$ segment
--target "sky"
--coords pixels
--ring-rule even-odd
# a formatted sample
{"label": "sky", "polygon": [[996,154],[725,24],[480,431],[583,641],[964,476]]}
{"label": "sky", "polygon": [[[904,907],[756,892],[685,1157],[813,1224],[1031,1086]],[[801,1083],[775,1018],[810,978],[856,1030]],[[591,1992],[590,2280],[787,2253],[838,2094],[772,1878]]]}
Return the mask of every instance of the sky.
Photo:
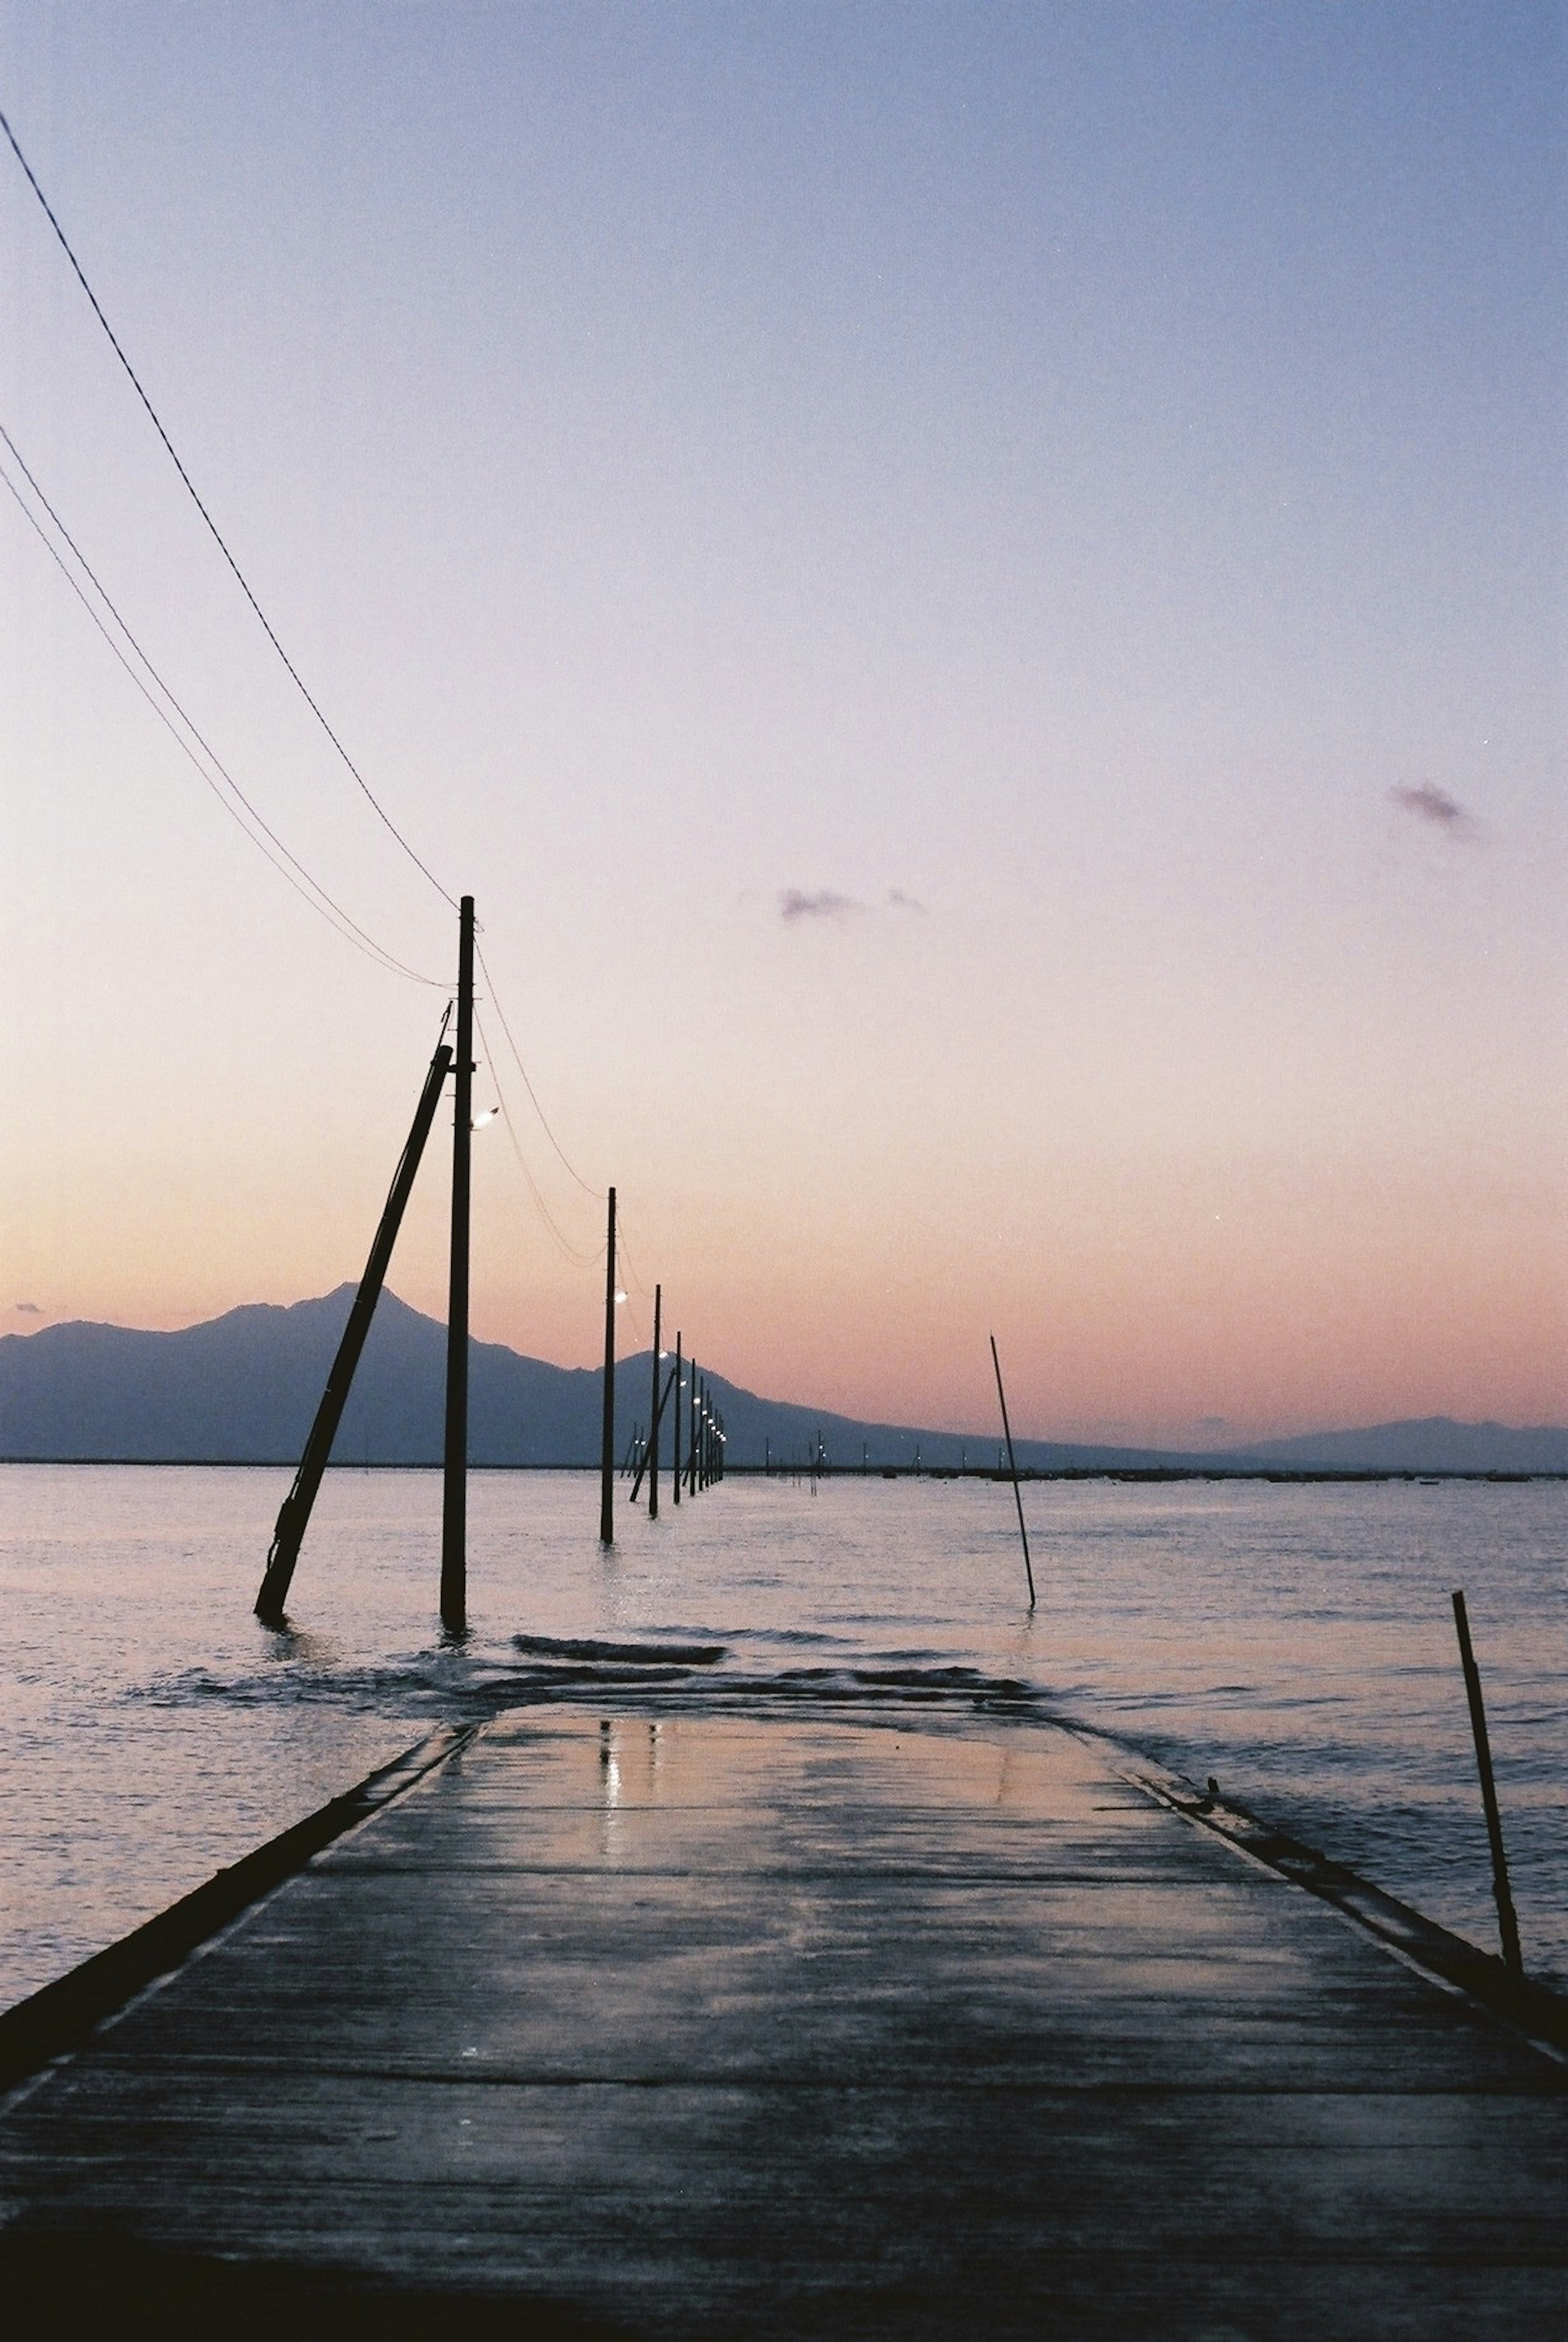
{"label": "sky", "polygon": [[[186,5],[0,0],[0,104],[197,491],[389,828],[301,698],[188,497],[12,154],[0,147],[0,423],[158,671],[276,836],[418,983],[355,949],[271,868],[129,681],[12,495],[1,492],[0,1332],[85,1316],[158,1327],[323,1292],[359,1274],[454,979],[456,894],[474,893],[484,934],[476,1105],[509,1109],[474,1136],[474,1331],[539,1356],[590,1364],[602,1338],[603,1188],[616,1183],[626,1236],[622,1346],[645,1346],[655,1278],[690,1349],[742,1385],[850,1414],[992,1431],[991,1330],[1023,1433],[1202,1446],[1414,1415],[1568,1421],[1564,842],[1564,189],[1568,30],[1561,5]],[[444,1316],[450,1115],[443,1113],[392,1271],[394,1290]]]}

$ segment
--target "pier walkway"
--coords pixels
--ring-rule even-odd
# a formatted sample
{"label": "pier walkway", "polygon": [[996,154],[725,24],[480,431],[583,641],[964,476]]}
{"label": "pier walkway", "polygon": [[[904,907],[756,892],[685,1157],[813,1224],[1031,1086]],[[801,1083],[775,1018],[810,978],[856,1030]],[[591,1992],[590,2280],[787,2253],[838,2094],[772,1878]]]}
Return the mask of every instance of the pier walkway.
{"label": "pier walkway", "polygon": [[1036,1724],[869,1724],[531,1709],[502,1717],[266,1897],[15,2100],[0,2122],[0,2282],[25,2332],[71,2334],[95,2302],[108,2331],[550,2337],[1147,2337],[1168,2342],[1275,2337],[1559,2337],[1568,2331],[1568,2071],[1403,1963],[1335,1912],[1152,1800],[1081,1738]]}

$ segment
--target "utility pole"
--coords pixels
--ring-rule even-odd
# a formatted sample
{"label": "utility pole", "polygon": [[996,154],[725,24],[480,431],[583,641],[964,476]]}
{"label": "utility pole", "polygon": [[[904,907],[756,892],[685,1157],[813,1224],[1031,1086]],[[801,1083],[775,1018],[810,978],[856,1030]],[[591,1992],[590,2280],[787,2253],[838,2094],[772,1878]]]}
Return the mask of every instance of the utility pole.
{"label": "utility pole", "polygon": [[278,1515],[264,1581],[255,1606],[255,1615],[271,1627],[285,1625],[284,1606],[321,1479],[326,1468],[402,1220],[453,1056],[444,1021],[407,1142],[394,1175],[367,1263],[295,1480]]}
{"label": "utility pole", "polygon": [[614,1514],[613,1510],[614,1373],[616,1283],[616,1190],[613,1185],[608,1191],[608,1213],[602,1435],[600,1541],[607,1546],[614,1542]]}
{"label": "utility pole", "polygon": [[466,1625],[465,1526],[468,1413],[468,1352],[474,925],[474,897],[461,897],[457,1020],[455,1038],[454,1135],[440,1610],[443,1626],[451,1634],[463,1634]]}
{"label": "utility pole", "polygon": [[656,1282],[654,1306],[651,1431],[647,1462],[650,1486],[649,1519],[657,1519],[659,1511],[659,1487],[660,1351],[662,1312],[662,1286]]}
{"label": "utility pole", "polygon": [[672,1456],[673,1502],[677,1507],[681,1502],[682,1461],[681,1431],[682,1353],[683,1334],[678,1328],[676,1336],[674,1399],[674,1409]]}
{"label": "utility pole", "polygon": [[700,1413],[700,1387],[694,1358],[691,1369],[691,1397],[689,1414],[689,1455],[687,1475],[689,1494],[694,1497],[698,1491],[697,1465]]}

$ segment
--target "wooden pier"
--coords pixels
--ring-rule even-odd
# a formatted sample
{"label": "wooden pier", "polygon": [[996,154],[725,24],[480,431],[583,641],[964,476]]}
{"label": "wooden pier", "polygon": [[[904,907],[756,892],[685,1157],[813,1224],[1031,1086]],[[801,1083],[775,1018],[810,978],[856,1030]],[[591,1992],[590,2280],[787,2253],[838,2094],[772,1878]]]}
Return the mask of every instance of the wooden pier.
{"label": "wooden pier", "polygon": [[13,2333],[159,2332],[604,2337],[1149,2337],[1159,2342],[1247,2337],[1560,2337],[1568,2328],[1568,2069],[1377,1944],[1349,1919],[1150,1798],[1083,1739],[1042,1726],[886,1724],[532,1709],[505,1716],[424,1771],[13,2099],[0,2122],[0,2286]]}

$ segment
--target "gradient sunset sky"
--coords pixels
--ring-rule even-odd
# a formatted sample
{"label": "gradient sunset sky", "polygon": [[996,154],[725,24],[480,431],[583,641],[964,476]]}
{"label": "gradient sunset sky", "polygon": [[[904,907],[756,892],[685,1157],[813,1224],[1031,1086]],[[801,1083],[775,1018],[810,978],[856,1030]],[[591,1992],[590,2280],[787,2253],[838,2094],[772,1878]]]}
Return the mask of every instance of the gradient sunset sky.
{"label": "gradient sunset sky", "polygon": [[[1025,1433],[1199,1445],[1409,1415],[1568,1420],[1564,847],[1565,15],[1554,4],[683,5],[0,5],[0,102],[185,463],[312,692],[414,851],[483,920],[488,1041],[504,1009],[557,1139],[590,1189],[618,1183],[632,1250],[624,1347],[646,1343],[653,1278],[705,1361],[751,1387],[854,1413],[991,1430],[990,1328]],[[10,495],[0,495],[5,897],[0,1331],[83,1316],[173,1327],[248,1300],[295,1301],[358,1275],[445,999],[354,952],[260,859],[135,692]],[[265,818],[362,925],[417,969],[450,981],[456,925],[317,731],[193,508],[9,150],[0,148],[0,422],[148,652]],[[498,1074],[548,1226],[499,1122],[475,1139],[474,1332],[573,1365],[597,1353],[602,1206],[568,1175],[505,1057]],[[429,1161],[390,1282],[416,1306],[444,1314],[445,1148]]]}

